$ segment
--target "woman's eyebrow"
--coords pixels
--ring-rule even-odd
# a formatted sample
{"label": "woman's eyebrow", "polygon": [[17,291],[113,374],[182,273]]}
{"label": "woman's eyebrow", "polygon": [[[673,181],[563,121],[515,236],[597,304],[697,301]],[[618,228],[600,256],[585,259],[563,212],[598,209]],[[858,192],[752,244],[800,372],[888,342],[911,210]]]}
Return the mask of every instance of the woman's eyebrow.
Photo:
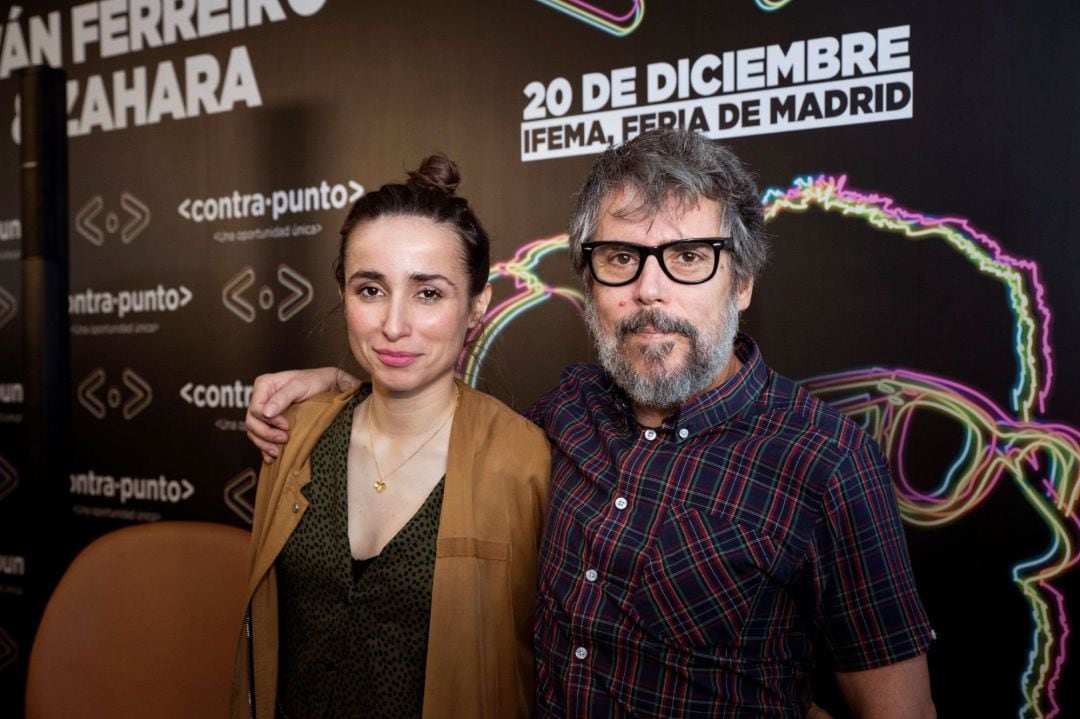
{"label": "woman's eyebrow", "polygon": [[385,280],[385,276],[383,273],[372,270],[358,270],[349,276],[349,281],[356,279],[362,279],[380,281]]}
{"label": "woman's eyebrow", "polygon": [[413,281],[422,283],[440,280],[452,286],[456,286],[454,282],[444,275],[437,273],[413,273],[410,277]]}

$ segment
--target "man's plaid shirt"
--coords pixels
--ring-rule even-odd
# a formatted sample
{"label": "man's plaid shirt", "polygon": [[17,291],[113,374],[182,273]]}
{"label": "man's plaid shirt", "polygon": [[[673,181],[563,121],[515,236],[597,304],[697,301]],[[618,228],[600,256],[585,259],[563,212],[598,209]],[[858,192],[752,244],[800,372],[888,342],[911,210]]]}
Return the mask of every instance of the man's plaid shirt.
{"label": "man's plaid shirt", "polygon": [[655,430],[636,425],[627,398],[600,368],[586,364],[568,367],[559,386],[542,397],[528,415],[546,430],[553,445],[552,499],[540,553],[540,585],[536,624],[539,715],[555,717],[617,717],[804,716],[810,702],[809,673],[815,658],[843,672],[883,666],[926,652],[932,633],[916,591],[886,462],[877,444],[850,421],[765,365],[752,339],[740,334],[735,347],[744,368],[722,386],[690,400]]}

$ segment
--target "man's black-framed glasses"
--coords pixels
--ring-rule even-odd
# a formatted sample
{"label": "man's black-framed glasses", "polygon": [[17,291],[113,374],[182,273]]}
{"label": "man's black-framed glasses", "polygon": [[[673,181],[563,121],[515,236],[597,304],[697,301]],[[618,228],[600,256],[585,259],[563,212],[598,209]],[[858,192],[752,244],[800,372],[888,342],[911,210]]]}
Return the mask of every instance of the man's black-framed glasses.
{"label": "man's black-framed glasses", "polygon": [[654,246],[645,246],[632,243],[613,241],[590,242],[582,243],[581,247],[593,277],[601,284],[609,286],[621,286],[630,284],[637,280],[648,257],[655,257],[666,276],[679,284],[699,284],[712,279],[716,272],[721,251],[732,247],[732,237],[703,237],[681,239]]}

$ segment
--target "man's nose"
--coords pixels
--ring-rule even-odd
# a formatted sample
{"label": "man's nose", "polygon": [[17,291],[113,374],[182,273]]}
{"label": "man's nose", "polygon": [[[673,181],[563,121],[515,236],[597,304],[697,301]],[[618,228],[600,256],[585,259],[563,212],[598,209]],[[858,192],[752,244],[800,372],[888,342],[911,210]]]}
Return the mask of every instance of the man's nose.
{"label": "man's nose", "polygon": [[639,276],[635,284],[635,298],[639,303],[648,304],[667,301],[671,281],[664,272],[660,264],[660,258],[653,256],[646,256]]}

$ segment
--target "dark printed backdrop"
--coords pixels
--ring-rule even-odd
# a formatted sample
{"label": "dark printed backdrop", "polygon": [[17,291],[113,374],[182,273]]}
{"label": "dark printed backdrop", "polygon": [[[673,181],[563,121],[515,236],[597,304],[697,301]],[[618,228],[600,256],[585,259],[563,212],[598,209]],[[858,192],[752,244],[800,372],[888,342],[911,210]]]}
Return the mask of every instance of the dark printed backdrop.
{"label": "dark printed backdrop", "polygon": [[[461,368],[467,378],[521,409],[557,380],[561,365],[590,356],[561,233],[576,189],[596,152],[654,125],[678,123],[727,140],[759,177],[775,254],[743,322],[771,364],[840,406],[876,436],[889,453],[921,590],[939,636],[930,656],[935,698],[943,716],[1065,717],[1080,713],[1075,642],[1080,441],[1078,226],[1069,198],[1078,193],[1078,4],[1055,0],[1031,10],[1016,3],[731,0],[667,3],[642,0],[375,3],[338,0],[0,2],[0,715],[17,714],[42,584],[45,546],[67,559],[94,536],[132,522],[193,518],[248,525],[259,461],[241,430],[251,379],[260,372],[329,363],[350,366],[330,266],[346,206],[367,189],[398,178],[432,150],[445,150],[463,167],[463,188],[496,239],[495,302],[479,354]],[[35,480],[20,470],[22,404],[17,69],[37,62],[65,68],[68,80],[74,446],[52,525],[35,520]]]}

